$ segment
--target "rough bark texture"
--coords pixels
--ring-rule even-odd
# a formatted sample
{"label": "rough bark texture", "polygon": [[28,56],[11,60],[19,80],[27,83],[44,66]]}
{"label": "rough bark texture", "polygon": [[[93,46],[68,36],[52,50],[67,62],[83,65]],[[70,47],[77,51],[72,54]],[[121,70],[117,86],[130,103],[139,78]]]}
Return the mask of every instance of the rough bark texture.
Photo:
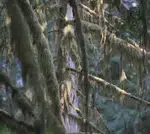
{"label": "rough bark texture", "polygon": [[36,44],[37,48],[40,67],[42,72],[43,72],[46,82],[48,92],[50,97],[52,101],[52,105],[53,109],[52,109],[57,117],[60,118],[60,110],[59,93],[59,88],[55,73],[55,71],[52,57],[48,42],[43,33],[37,18],[34,12],[30,6],[27,2],[23,0],[19,0],[20,6],[25,17],[26,18],[31,30],[32,35],[33,33],[34,43]]}
{"label": "rough bark texture", "polygon": [[[38,99],[40,104],[44,106],[43,109],[43,115],[40,116],[43,117],[44,121],[40,120],[43,124],[38,123],[36,133],[40,133],[41,127],[44,123],[46,118],[46,125],[49,127],[43,128],[42,132],[56,134],[65,134],[65,130],[62,125],[61,118],[60,103],[59,92],[59,88],[58,83],[56,78],[55,69],[53,64],[53,60],[47,39],[44,35],[42,29],[38,20],[32,8],[26,0],[8,0],[7,4],[7,8],[11,19],[11,26],[12,42],[15,46],[17,54],[22,64],[23,68],[23,72],[24,81],[26,81],[26,76],[29,75],[30,82],[34,88]],[[123,40],[118,38],[114,35],[107,32],[107,39],[115,46],[110,46],[120,51],[133,58],[138,62],[143,60],[143,51],[138,46],[134,46],[131,44]],[[83,61],[87,62],[86,61],[85,44],[81,26],[81,22],[84,27],[89,28],[96,30],[102,30],[98,25],[92,25],[89,23],[80,20],[77,10],[76,3],[73,3],[72,7],[74,8],[76,31],[81,34],[77,34],[78,41],[81,47],[83,55]],[[131,98],[146,104],[147,104],[149,107],[150,103],[139,98],[121,89],[116,86],[111,84],[104,80],[90,75],[88,76],[87,63],[84,63],[83,69],[85,78],[86,90],[88,89],[87,83],[88,81],[88,77],[104,86],[116,91]],[[60,72],[59,76],[64,76],[65,58],[64,61],[59,64]],[[44,96],[44,92],[48,93],[49,96],[52,101],[52,106],[45,102]],[[145,53],[149,59],[150,54],[145,51]],[[67,77],[61,77],[60,81],[64,80]],[[60,57],[60,62],[63,55],[59,55]],[[44,79],[46,82],[45,87],[44,85]],[[60,26],[60,29],[63,29],[63,26]],[[43,80],[40,76],[44,76]],[[88,98],[87,98],[86,102],[88,102]],[[33,42],[32,40],[31,36],[33,38]],[[47,89],[45,91],[44,87]],[[88,91],[86,95],[88,96]],[[79,72],[74,70],[72,71]],[[45,111],[45,116],[44,114]]]}
{"label": "rough bark texture", "polygon": [[[88,67],[87,58],[86,49],[86,45],[84,40],[84,36],[82,30],[82,26],[78,11],[76,0],[70,0],[69,3],[72,7],[73,9],[73,13],[75,18],[75,22],[76,34],[77,40],[79,43],[82,54],[81,58],[82,57],[83,66],[82,70],[83,68],[84,80],[84,87],[86,99],[85,110],[87,120],[86,118],[87,121],[88,119],[89,113],[88,113],[89,97],[89,89],[88,74]],[[85,130],[87,134],[88,131],[87,123],[86,121],[86,125]]]}
{"label": "rough bark texture", "polygon": [[11,129],[16,131],[17,129],[17,133],[26,134],[35,134],[34,131],[35,131],[33,126],[27,124],[23,122],[17,120],[12,117],[10,116],[12,115],[10,115],[6,112],[0,109],[0,117],[2,122],[6,123],[9,128],[11,128]]}
{"label": "rough bark texture", "polygon": [[[15,45],[15,49],[20,60],[23,68],[29,76],[30,82],[30,84],[34,87],[37,98],[40,105],[44,105],[45,116],[44,117],[43,122],[42,119],[38,125],[38,122],[36,126],[38,133],[41,133],[46,132],[50,132],[53,134],[65,134],[65,131],[62,125],[61,120],[60,110],[58,85],[57,80],[55,74],[54,65],[53,65],[51,53],[49,49],[47,40],[42,32],[40,28],[40,25],[32,9],[29,4],[26,0],[8,0],[6,4],[7,4],[7,7],[9,15],[11,19],[11,26],[12,44]],[[45,103],[44,92],[44,83],[42,77],[41,78],[42,74],[43,73],[45,77],[44,78],[46,81],[46,87],[47,85],[49,95],[52,101],[52,106],[50,106],[46,101]],[[37,47],[32,45],[32,41],[30,32],[30,30],[33,35],[34,41],[35,44],[36,42]],[[47,119],[46,123],[46,127],[44,126],[45,122],[45,119]],[[42,108],[44,107],[39,107]]]}
{"label": "rough bark texture", "polygon": [[38,63],[36,55],[32,46],[30,34],[29,28],[18,5],[17,4],[16,0],[12,0],[7,2],[7,6],[8,12],[11,18],[11,30],[12,40],[12,44],[15,45],[16,50],[18,58],[19,58],[23,67],[27,73],[30,77],[31,83],[34,84],[35,90],[38,96],[38,99],[41,101],[43,101],[43,97],[41,81],[40,74],[40,70],[38,66]]}
{"label": "rough bark texture", "polygon": [[[112,33],[107,32],[107,36],[106,40],[108,40],[114,45],[109,46],[114,50],[116,50],[120,52],[123,52],[123,55],[127,56],[130,59],[134,59],[136,61],[141,62],[143,59],[143,51],[144,51],[144,55],[149,59],[150,57],[150,53],[145,51],[146,50],[144,50],[137,45],[135,47],[135,45],[128,42],[115,36],[115,34],[110,34]],[[81,21],[84,28],[93,30],[100,31],[102,30],[102,27],[96,24],[90,23],[85,21]],[[110,45],[108,44],[107,44],[105,45]]]}
{"label": "rough bark texture", "polygon": [[[32,41],[30,35],[30,31],[27,23],[16,0],[12,0],[7,2],[7,6],[8,12],[11,18],[11,30],[12,40],[12,44],[15,45],[15,51],[17,54],[17,55],[21,62],[23,70],[22,69],[23,73],[25,72],[27,73],[23,74],[24,82],[27,82],[27,78],[26,80],[25,77],[29,76],[30,83],[33,85],[35,93],[36,93],[36,97],[40,106],[44,105],[44,92],[43,88],[44,88],[41,77],[40,69],[38,65],[37,56],[34,49],[32,45]],[[21,106],[22,104],[22,102],[19,98],[20,104]],[[25,109],[23,107],[23,113]]]}

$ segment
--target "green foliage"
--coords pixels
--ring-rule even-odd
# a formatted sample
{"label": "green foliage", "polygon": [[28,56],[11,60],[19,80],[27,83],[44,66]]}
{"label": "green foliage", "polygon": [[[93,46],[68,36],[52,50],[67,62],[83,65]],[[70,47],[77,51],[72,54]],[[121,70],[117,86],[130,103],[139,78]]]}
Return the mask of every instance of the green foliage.
{"label": "green foliage", "polygon": [[0,134],[11,134],[11,130],[6,126],[5,125],[1,125],[0,128]]}

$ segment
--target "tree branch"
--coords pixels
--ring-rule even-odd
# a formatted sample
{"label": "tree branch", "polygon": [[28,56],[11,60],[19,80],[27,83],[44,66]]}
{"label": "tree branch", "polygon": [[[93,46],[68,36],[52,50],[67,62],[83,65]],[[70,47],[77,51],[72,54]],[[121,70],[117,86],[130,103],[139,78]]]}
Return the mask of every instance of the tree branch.
{"label": "tree branch", "polygon": [[[88,115],[89,117],[88,112],[89,96],[89,89],[88,74],[88,67],[87,58],[86,47],[84,39],[84,36],[82,30],[82,26],[78,11],[76,0],[70,0],[69,3],[73,10],[73,12],[75,19],[75,20],[76,36],[80,46],[82,55],[81,57],[82,57],[83,66],[82,70],[85,77],[84,78],[84,84],[86,100],[86,109],[85,107],[86,111],[85,109],[86,113],[86,118],[88,121]],[[88,128],[86,125],[85,131],[88,132]]]}
{"label": "tree branch", "polygon": [[25,110],[29,112],[32,116],[36,116],[33,114],[33,106],[31,102],[25,95],[21,90],[20,92],[20,89],[15,86],[12,81],[6,74],[7,73],[5,73],[0,70],[0,82],[4,83],[6,87],[10,87],[12,91],[12,97],[16,102],[20,108],[24,111]]}
{"label": "tree branch", "polygon": [[[57,127],[57,131],[59,131],[59,133],[64,134],[66,133],[62,122],[62,118],[60,108],[59,87],[58,82],[56,76],[55,68],[53,62],[53,60],[50,48],[49,47],[48,41],[43,32],[41,28],[40,24],[36,15],[34,11],[26,0],[17,0],[19,4],[25,18],[30,28],[30,30],[33,36],[34,43],[36,44],[38,55],[38,59],[40,67],[41,72],[43,73],[47,89],[47,93],[48,91],[47,96],[48,94],[52,102],[51,105],[52,109],[49,109],[52,111],[48,111],[48,113],[51,112],[55,115],[55,119],[58,119],[58,122],[60,127]],[[48,118],[49,123],[45,125],[47,125],[47,127],[51,127],[52,123],[56,120],[51,120],[51,118]],[[51,132],[56,130],[51,129]],[[47,129],[49,128],[44,128]]]}
{"label": "tree branch", "polygon": [[[67,133],[70,134],[86,134],[85,132],[76,132],[74,133]],[[87,134],[100,134],[102,133],[94,133],[88,132]]]}
{"label": "tree branch", "polygon": [[[87,125],[88,125],[99,133],[101,134],[105,134],[102,130],[98,129],[94,124],[87,120],[82,117],[79,117],[70,113],[68,114],[66,114],[73,118],[77,120],[78,121],[82,121],[80,122],[86,121],[87,121]],[[87,134],[86,132],[85,134]],[[84,123],[85,123],[86,122],[84,122]]]}
{"label": "tree branch", "polygon": [[[89,104],[90,110],[92,110],[94,113],[98,113],[98,117],[101,119],[99,119],[102,123],[102,125],[103,123],[105,127],[107,132],[110,133],[110,131],[107,125],[99,112],[95,107],[93,108],[91,103]],[[86,97],[78,90],[75,90],[79,93],[79,97],[80,96],[85,100]],[[74,110],[78,113],[78,112],[75,108]],[[82,116],[83,116],[83,115],[82,114]]]}
{"label": "tree branch", "polygon": [[[115,50],[116,48],[119,52],[123,52],[123,54],[129,58],[134,60],[138,62],[141,62],[142,61],[144,57],[143,56],[147,57],[147,63],[150,58],[150,52],[148,52],[144,49],[143,49],[137,45],[130,44],[130,43],[122,39],[115,36],[115,34],[110,34],[112,33],[108,32],[107,31],[106,40],[109,40],[113,45],[110,46],[111,48]],[[96,31],[94,30],[98,31],[102,31],[102,29],[99,25],[95,24],[85,21],[81,21],[84,28],[86,28]],[[105,44],[108,45],[110,44]],[[149,64],[150,66],[150,63],[148,63]]]}
{"label": "tree branch", "polygon": [[29,24],[30,29],[34,39],[34,41],[37,47],[38,54],[38,58],[40,66],[40,68],[44,76],[46,84],[48,89],[47,90],[49,95],[52,100],[53,109],[52,109],[57,117],[59,118],[60,116],[60,110],[59,93],[59,89],[58,82],[56,78],[55,70],[54,66],[51,52],[49,46],[48,41],[45,36],[41,29],[40,24],[36,15],[33,10],[30,6],[26,0],[18,0],[19,3],[23,13],[26,19],[28,24]]}
{"label": "tree branch", "polygon": [[12,129],[22,134],[34,134],[35,130],[33,126],[25,123],[26,122],[24,122],[17,120],[10,115],[5,111],[1,109],[0,110],[0,117],[1,121],[5,122],[6,124],[7,125]]}
{"label": "tree branch", "polygon": [[[115,36],[116,35],[109,33],[111,32],[107,32],[107,39],[112,41],[110,42],[115,45],[112,46],[112,48],[116,48],[120,53],[120,51],[127,54],[126,55],[127,57],[131,59],[134,58],[134,60],[138,61],[138,62],[144,59],[143,55],[144,56],[146,56],[149,60],[150,58],[150,52],[145,52],[147,51],[137,46],[133,46],[133,44],[131,44],[128,42]],[[96,31],[102,31],[102,27],[98,26],[100,25],[95,24],[85,21],[81,21],[84,28],[86,28]],[[80,3],[78,5],[83,8],[87,11],[96,16],[97,16],[97,14],[89,8],[86,6]],[[59,5],[56,5],[56,7],[58,6],[59,8]],[[150,63],[147,64],[150,66]]]}
{"label": "tree branch", "polygon": [[[88,7],[85,5],[81,3],[78,3],[79,6],[91,14],[97,17],[99,17],[99,16],[96,12],[92,10]],[[119,18],[115,16],[114,16],[108,12],[106,10],[105,12],[107,15],[119,20],[121,20],[121,18]]]}
{"label": "tree branch", "polygon": [[[118,87],[117,86],[110,83],[100,78],[89,74],[88,76],[90,80],[96,81],[97,82],[104,86],[104,87],[110,89],[108,90],[113,90],[121,94],[122,95],[124,95],[137,101],[148,106],[150,106],[150,102],[145,100],[141,98],[131,94],[132,93],[129,93],[122,89]],[[66,69],[74,72],[79,73],[81,72],[77,70],[72,68],[68,68]]]}
{"label": "tree branch", "polygon": [[81,3],[77,4],[82,8],[84,9],[91,14],[97,17],[99,17],[99,16],[96,12],[92,10],[88,7],[85,5]]}

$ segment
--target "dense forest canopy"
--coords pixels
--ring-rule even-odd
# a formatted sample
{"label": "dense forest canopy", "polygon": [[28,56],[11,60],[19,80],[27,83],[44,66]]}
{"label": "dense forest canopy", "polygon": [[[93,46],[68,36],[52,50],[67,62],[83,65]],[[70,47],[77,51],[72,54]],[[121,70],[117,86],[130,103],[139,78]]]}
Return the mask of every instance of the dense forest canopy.
{"label": "dense forest canopy", "polygon": [[149,22],[150,17],[149,13],[150,5],[150,1],[140,0],[0,0],[0,81],[0,134],[92,134],[150,134],[150,112],[149,108],[150,104],[150,50],[149,43],[150,31]]}

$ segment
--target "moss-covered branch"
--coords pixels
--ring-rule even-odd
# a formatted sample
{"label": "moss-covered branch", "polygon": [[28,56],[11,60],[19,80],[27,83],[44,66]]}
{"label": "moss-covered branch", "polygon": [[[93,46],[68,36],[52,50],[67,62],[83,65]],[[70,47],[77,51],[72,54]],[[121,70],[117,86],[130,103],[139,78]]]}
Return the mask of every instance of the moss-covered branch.
{"label": "moss-covered branch", "polygon": [[[140,62],[144,59],[145,56],[148,59],[146,60],[149,66],[150,64],[148,61],[150,58],[150,52],[148,52],[137,45],[132,44],[120,38],[116,37],[116,35],[109,32],[107,32],[106,37],[106,42],[107,40],[111,43],[106,43],[106,45],[110,45],[109,47],[116,51],[121,52],[128,58],[133,60],[131,61],[135,61],[139,63]],[[98,31],[102,31],[102,27],[99,26],[99,25],[91,23],[86,21],[82,21],[82,24],[85,29],[90,29],[96,31],[94,30]]]}
{"label": "moss-covered branch", "polygon": [[30,79],[30,83],[34,85],[35,93],[36,91],[37,99],[40,101],[38,102],[43,102],[43,92],[41,83],[42,83],[40,72],[36,55],[33,47],[32,46],[32,41],[29,28],[27,23],[26,21],[16,0],[12,0],[7,2],[7,8],[9,15],[11,19],[11,36],[12,34],[11,42],[15,47],[15,52],[16,52],[18,57],[21,62],[24,82],[26,85],[27,80],[26,78],[28,75]]}
{"label": "moss-covered branch", "polygon": [[[45,81],[48,93],[47,95],[49,96],[52,102],[51,105],[51,109],[48,109],[47,114],[48,118],[47,125],[47,129],[48,131],[50,127],[51,132],[55,133],[55,131],[56,131],[62,134],[65,134],[65,130],[62,123],[62,118],[60,110],[60,104],[59,93],[59,89],[58,82],[56,78],[56,74],[54,66],[53,61],[52,55],[50,50],[48,41],[43,32],[41,28],[40,24],[36,15],[34,11],[26,0],[18,0],[18,2],[25,18],[26,18],[28,24],[33,37],[33,41],[37,49],[38,55],[38,62],[40,66],[40,69],[42,73],[44,76]],[[53,130],[51,125],[55,122],[57,122],[56,124],[56,128],[57,129]],[[51,113],[54,114],[54,120],[51,120],[52,117]],[[58,121],[55,120],[57,119]]]}
{"label": "moss-covered branch", "polygon": [[12,91],[12,97],[16,102],[21,109],[24,110],[28,111],[28,113],[31,113],[34,117],[33,110],[33,105],[30,100],[26,97],[24,92],[23,92],[13,84],[12,80],[3,72],[0,70],[0,82],[4,83],[6,87],[10,87]]}
{"label": "moss-covered branch", "polygon": [[[58,118],[61,119],[55,115],[60,114],[59,111],[58,87],[58,84],[54,74],[55,71],[53,65],[51,56],[47,58],[46,56],[49,55],[50,52],[48,47],[48,43],[44,35],[41,30],[37,19],[32,9],[29,4],[26,0],[21,1],[17,0],[10,0],[12,1],[7,1],[7,8],[9,15],[11,19],[11,26],[12,44],[15,45],[16,50],[18,58],[20,59],[22,66],[26,73],[26,75],[29,75],[30,83],[33,87],[35,90],[35,95],[38,100],[36,103],[40,104],[40,110],[38,111],[42,111],[41,109],[46,106],[50,108],[51,108],[51,106],[45,101],[44,92],[48,90],[42,90],[45,86],[42,75],[42,72],[45,76],[47,81],[46,82],[49,92],[51,96],[50,96],[52,100],[52,109],[48,109],[50,110],[46,112],[45,113],[46,118],[48,115],[47,122],[50,124],[45,124],[50,128],[45,128],[44,125],[45,121],[43,122],[45,119],[42,115],[40,116],[42,120],[40,120],[41,125],[39,125],[38,130],[39,128],[39,132],[43,133],[43,131],[50,131],[53,133],[60,132],[57,134],[65,134],[65,131],[61,124],[60,120],[56,119]],[[32,37],[30,32],[30,28],[33,33],[34,37],[35,43],[38,44],[38,53],[37,52],[35,48],[36,47],[32,45]],[[25,17],[24,16],[23,11],[29,11],[30,12],[25,12],[29,21],[31,20],[32,22],[28,24]],[[53,123],[54,123],[57,122],[55,126],[56,130],[52,129]],[[38,54],[40,55],[40,60],[42,61],[38,61]],[[51,113],[54,108],[55,114]],[[39,66],[40,62],[43,67]],[[42,62],[44,58],[45,62]],[[20,102],[22,102],[21,99]]]}
{"label": "moss-covered branch", "polygon": [[[150,102],[145,100],[141,98],[131,94],[132,93],[129,93],[122,89],[118,87],[117,86],[110,83],[100,78],[89,74],[88,76],[90,80],[96,81],[97,82],[101,84],[101,85],[109,90],[111,90],[115,91],[121,95],[124,95],[137,101],[145,105],[150,106]],[[72,68],[67,68],[68,70],[78,73],[79,73],[81,72],[77,70]]]}
{"label": "moss-covered branch", "polygon": [[102,134],[100,133],[94,133],[88,132],[90,133],[80,132],[76,132],[74,133],[67,133],[70,134]]}
{"label": "moss-covered branch", "polygon": [[26,0],[18,0],[19,3],[23,13],[28,23],[32,34],[34,39],[34,43],[36,44],[38,53],[39,62],[41,71],[43,72],[45,79],[48,90],[49,95],[52,100],[53,110],[56,116],[57,116],[60,114],[60,110],[59,93],[59,88],[55,73],[55,69],[54,66],[51,52],[49,46],[48,41],[44,35],[44,34],[42,31],[40,24],[36,15],[33,10],[30,6]]}
{"label": "moss-covered branch", "polygon": [[[91,128],[97,132],[101,134],[105,134],[102,130],[98,129],[94,124],[89,121],[87,121],[87,125]],[[84,118],[79,117],[70,113],[68,115],[74,119],[82,124],[83,123],[85,123],[86,119]]]}
{"label": "moss-covered branch", "polygon": [[35,134],[34,131],[35,133],[35,129],[34,126],[27,124],[24,122],[17,120],[10,115],[5,111],[1,109],[0,110],[0,118],[2,122],[3,120],[4,124],[5,122],[7,126],[18,133],[22,134]]}
{"label": "moss-covered branch", "polygon": [[[88,74],[88,66],[87,59],[86,46],[83,33],[82,28],[82,26],[78,11],[78,9],[77,5],[76,0],[70,0],[69,3],[72,6],[73,12],[75,19],[75,24],[77,41],[79,44],[81,50],[82,56],[81,54],[82,60],[82,64],[83,68],[82,69],[84,70],[82,70],[85,77],[84,78],[84,87],[86,99],[86,105],[85,107],[86,117],[88,121],[88,115],[89,117],[88,112],[89,96],[89,89]],[[88,131],[88,127],[86,127],[86,132]]]}

